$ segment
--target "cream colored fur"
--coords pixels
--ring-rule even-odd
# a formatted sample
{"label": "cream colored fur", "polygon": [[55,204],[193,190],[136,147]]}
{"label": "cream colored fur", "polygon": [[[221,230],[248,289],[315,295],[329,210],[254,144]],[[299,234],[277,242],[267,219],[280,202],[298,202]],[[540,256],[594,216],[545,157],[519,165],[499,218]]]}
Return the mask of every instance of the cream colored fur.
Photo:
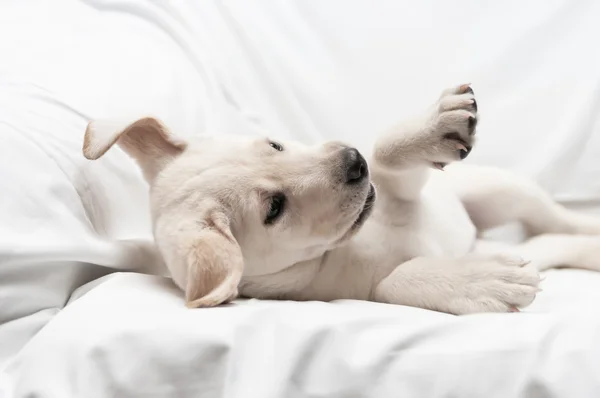
{"label": "cream colored fur", "polygon": [[[176,284],[184,291],[188,307],[209,307],[230,301],[240,294],[250,297],[301,300],[359,299],[414,306],[456,314],[515,311],[532,303],[539,288],[538,270],[556,266],[569,266],[600,270],[600,225],[599,220],[563,209],[532,182],[499,170],[455,164],[443,167],[466,156],[473,144],[478,107],[468,84],[448,89],[424,116],[398,125],[380,137],[374,148],[368,177],[351,184],[345,181],[349,166],[344,159],[348,146],[333,141],[316,147],[296,143],[228,136],[198,137],[186,141],[176,138],[159,122],[151,117],[123,126],[91,122],[85,134],[84,155],[91,160],[101,157],[115,142],[136,159],[149,183],[155,241]],[[535,237],[518,246],[499,248],[478,240],[478,232],[514,221],[522,222]],[[286,195],[284,210],[272,224],[264,224],[275,195]],[[367,202],[372,182],[377,188],[377,198],[373,207]]]}

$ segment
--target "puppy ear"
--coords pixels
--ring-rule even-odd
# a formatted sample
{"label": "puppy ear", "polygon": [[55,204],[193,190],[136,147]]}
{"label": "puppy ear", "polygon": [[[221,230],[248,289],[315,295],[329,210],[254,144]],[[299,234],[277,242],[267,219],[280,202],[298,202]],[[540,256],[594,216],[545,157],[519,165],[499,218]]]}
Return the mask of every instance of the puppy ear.
{"label": "puppy ear", "polygon": [[238,288],[243,272],[243,259],[241,250],[230,229],[228,218],[222,212],[214,211],[208,214],[204,227],[189,241],[187,261],[187,281],[184,287],[185,291],[186,305],[190,308],[211,307],[228,302],[236,298],[238,294]]}
{"label": "puppy ear", "polygon": [[93,121],[88,124],[84,138],[83,153],[86,158],[92,160],[100,158],[110,148],[117,142],[123,149],[127,153],[137,161],[148,181],[152,180],[164,166],[186,149],[186,142],[173,136],[165,126],[155,118],[147,117],[130,124],[126,124],[113,121]]}

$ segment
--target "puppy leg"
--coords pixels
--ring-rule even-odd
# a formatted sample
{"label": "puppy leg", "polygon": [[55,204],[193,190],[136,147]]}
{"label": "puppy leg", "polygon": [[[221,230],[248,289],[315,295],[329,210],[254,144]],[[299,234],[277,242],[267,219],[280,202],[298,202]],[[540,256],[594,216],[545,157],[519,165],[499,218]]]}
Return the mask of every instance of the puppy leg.
{"label": "puppy leg", "polygon": [[600,236],[582,235],[544,234],[532,238],[519,245],[509,245],[498,242],[478,241],[473,251],[480,254],[491,255],[501,253],[511,253],[519,256],[528,261],[540,271],[555,268],[575,268],[596,271],[600,271]]}
{"label": "puppy leg", "polygon": [[431,168],[443,169],[448,163],[466,158],[472,149],[477,118],[477,104],[474,98],[473,91],[468,85],[462,85],[445,91],[433,107],[422,117],[401,124],[391,129],[380,137],[375,144],[371,166],[373,178],[379,189],[389,190],[393,196],[406,200],[412,200],[416,198],[425,182]]}
{"label": "puppy leg", "polygon": [[504,255],[488,255],[471,254],[458,258],[432,258],[418,257],[400,265],[388,276],[376,285],[373,296],[375,301],[423,308],[455,314],[465,314],[483,312],[511,312],[528,305],[533,301],[538,290],[539,276],[535,268],[529,266],[519,257]]}
{"label": "puppy leg", "polygon": [[530,259],[535,266],[540,270],[561,267],[576,268],[596,271],[600,271],[600,237],[585,235],[544,234],[532,238],[517,247],[517,251],[523,258]]}
{"label": "puppy leg", "polygon": [[600,218],[575,212],[564,207],[555,202],[550,195],[530,179],[497,168],[456,164],[448,168],[446,174],[450,178],[469,215],[479,231],[483,231],[512,222],[520,222],[525,228],[530,236],[546,233],[573,234],[600,234]]}

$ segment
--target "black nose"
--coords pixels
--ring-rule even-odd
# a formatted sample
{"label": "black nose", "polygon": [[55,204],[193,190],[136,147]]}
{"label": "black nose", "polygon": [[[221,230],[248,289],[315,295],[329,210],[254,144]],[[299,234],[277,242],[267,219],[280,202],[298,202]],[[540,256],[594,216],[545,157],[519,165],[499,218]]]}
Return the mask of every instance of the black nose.
{"label": "black nose", "polygon": [[357,149],[353,148],[346,148],[343,153],[344,161],[344,167],[345,171],[346,183],[353,184],[351,183],[356,183],[364,179],[368,174],[368,169],[367,164],[364,158]]}

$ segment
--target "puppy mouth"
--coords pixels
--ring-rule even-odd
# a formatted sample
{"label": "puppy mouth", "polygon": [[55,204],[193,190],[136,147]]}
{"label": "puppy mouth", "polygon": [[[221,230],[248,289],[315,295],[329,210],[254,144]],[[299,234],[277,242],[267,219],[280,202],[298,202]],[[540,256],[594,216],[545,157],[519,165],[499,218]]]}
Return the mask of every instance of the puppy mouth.
{"label": "puppy mouth", "polygon": [[369,191],[366,198],[362,208],[360,212],[357,217],[353,223],[343,236],[336,241],[336,244],[341,244],[348,241],[352,236],[354,236],[372,212],[373,205],[376,199],[376,191],[374,186],[371,182],[369,186]]}
{"label": "puppy mouth", "polygon": [[374,185],[371,182],[369,186],[369,191],[364,203],[362,209],[357,218],[353,224],[351,229],[354,229],[360,227],[372,212],[373,205],[375,201],[376,197],[376,193]]}

